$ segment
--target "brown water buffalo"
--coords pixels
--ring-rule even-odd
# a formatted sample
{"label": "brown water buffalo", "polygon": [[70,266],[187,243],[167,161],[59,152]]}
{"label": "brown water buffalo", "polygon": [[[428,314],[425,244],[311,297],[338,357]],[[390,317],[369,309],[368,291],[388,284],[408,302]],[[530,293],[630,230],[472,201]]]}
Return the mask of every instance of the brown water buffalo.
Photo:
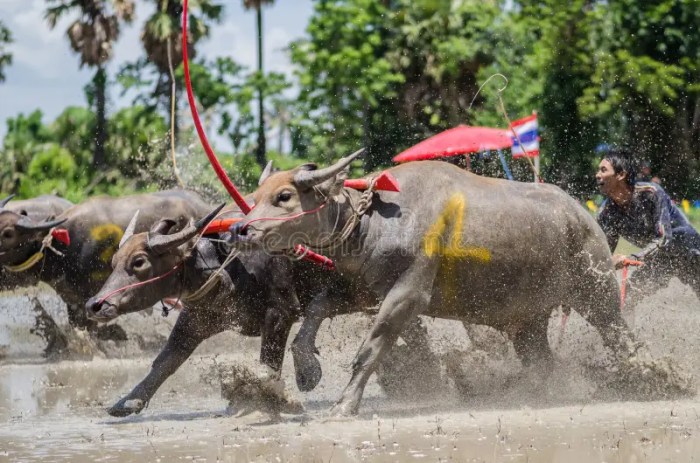
{"label": "brown water buffalo", "polygon": [[[44,221],[33,220],[28,216],[8,210],[0,210],[0,263],[6,273],[22,274],[22,283],[28,285],[43,281],[49,284],[67,304],[69,320],[72,326],[94,331],[97,325],[85,316],[84,304],[89,297],[97,292],[110,273],[111,259],[123,234],[125,228],[136,211],[140,211],[137,231],[145,230],[162,217],[171,217],[181,228],[191,219],[205,214],[211,208],[194,193],[183,191],[166,191],[155,193],[133,195],[119,198],[103,197],[92,198],[81,204],[71,207],[52,220]],[[46,238],[54,227],[66,228],[70,241],[70,245],[55,239]],[[108,328],[104,333],[115,332]],[[123,338],[123,334],[117,329],[118,335]]]}
{"label": "brown water buffalo", "polygon": [[[285,257],[274,257],[260,251],[239,253],[227,263],[217,283],[210,291],[196,296],[210,276],[225,263],[230,250],[221,245],[218,235],[198,239],[201,228],[209,221],[208,217],[178,232],[173,232],[173,221],[165,220],[154,225],[150,232],[124,236],[124,242],[113,257],[113,272],[100,290],[86,305],[87,317],[104,323],[126,313],[147,309],[160,300],[171,297],[183,300],[185,308],[180,314],[165,347],[155,360],[147,376],[127,395],[107,411],[114,416],[124,416],[141,411],[166,379],[176,371],[202,341],[225,330],[236,330],[246,336],[262,336],[260,362],[268,368],[268,380],[277,384],[278,391],[284,388],[280,375],[286,343],[291,326],[320,291],[334,287],[339,280],[338,275],[303,261],[293,262]],[[426,331],[416,321],[402,336],[414,354],[428,352]],[[307,390],[316,385],[319,376],[312,384],[298,383],[300,389]],[[311,372],[297,378],[314,377]]]}
{"label": "brown water buffalo", "polygon": [[[388,170],[400,183],[401,193],[377,191],[371,204],[349,236],[338,247],[329,245],[358,208],[362,193],[342,187],[346,169],[356,154],[322,170],[309,163],[293,170],[272,174],[253,195],[255,206],[245,222],[231,228],[240,249],[262,247],[271,252],[286,251],[301,243],[331,257],[349,289],[359,286],[369,289],[381,302],[379,314],[360,347],[352,366],[352,378],[331,412],[342,415],[357,414],[366,382],[408,321],[420,314],[491,326],[508,334],[524,364],[547,365],[553,360],[546,334],[550,314],[558,305],[577,309],[599,333],[620,368],[638,364],[635,355],[640,347],[619,314],[619,289],[605,237],[593,218],[574,200],[554,185],[523,183],[478,176],[443,162],[418,162],[401,165]],[[354,310],[364,306],[347,297],[356,291],[332,291],[319,295],[294,342],[302,361],[314,362],[314,340],[320,321],[330,313]]]}

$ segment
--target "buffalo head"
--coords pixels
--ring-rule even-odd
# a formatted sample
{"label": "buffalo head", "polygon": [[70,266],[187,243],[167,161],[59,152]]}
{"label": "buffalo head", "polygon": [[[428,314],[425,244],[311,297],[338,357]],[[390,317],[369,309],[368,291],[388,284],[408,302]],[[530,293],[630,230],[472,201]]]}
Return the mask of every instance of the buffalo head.
{"label": "buffalo head", "polygon": [[174,233],[175,221],[168,219],[163,219],[153,225],[149,232],[133,234],[138,216],[138,211],[125,231],[119,248],[112,258],[113,271],[98,293],[87,301],[86,308],[88,318],[102,322],[107,322],[123,314],[143,310],[168,297],[178,297],[182,282],[182,264],[189,255],[195,244],[197,237],[211,220],[221,211],[223,204],[205,217]]}
{"label": "buffalo head", "polygon": [[270,251],[282,251],[293,248],[297,244],[314,244],[324,231],[319,225],[319,218],[317,214],[329,214],[328,209],[334,202],[345,200],[341,195],[349,164],[365,150],[360,150],[328,167],[319,169],[315,164],[305,164],[289,171],[271,173],[266,169],[258,189],[253,195],[255,206],[244,221],[238,223],[231,228],[233,242],[239,247],[252,246],[261,246]]}
{"label": "buffalo head", "polygon": [[[67,219],[49,220],[38,222],[33,220],[25,214],[13,212],[8,210],[0,209],[0,264],[7,265],[15,265],[21,263],[40,249],[42,241],[48,232],[53,228],[63,223]],[[10,198],[0,202],[3,207]]]}

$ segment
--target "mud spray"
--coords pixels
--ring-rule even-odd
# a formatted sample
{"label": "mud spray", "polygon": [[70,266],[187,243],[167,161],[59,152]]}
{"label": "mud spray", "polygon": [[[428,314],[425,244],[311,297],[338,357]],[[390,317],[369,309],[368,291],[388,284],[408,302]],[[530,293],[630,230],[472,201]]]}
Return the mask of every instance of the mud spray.
{"label": "mud spray", "polygon": [[[608,360],[598,335],[573,312],[563,335],[558,312],[550,320],[549,338],[557,360],[552,370],[522,369],[511,345],[499,332],[482,326],[466,330],[460,323],[423,318],[431,340],[431,351],[409,358],[400,344],[380,369],[382,381],[370,380],[359,417],[347,421],[329,420],[326,413],[349,379],[349,365],[372,319],[364,315],[342,317],[323,323],[318,342],[324,377],[314,391],[304,394],[296,391],[291,361],[286,361],[281,380],[261,380],[257,363],[259,340],[225,332],[207,341],[158,392],[143,413],[119,419],[109,417],[104,411],[142,379],[175,320],[175,313],[164,320],[159,312],[134,314],[119,320],[130,338],[127,342],[104,341],[94,358],[47,363],[43,355],[48,343],[73,342],[62,303],[45,287],[33,293],[4,293],[0,299],[0,347],[3,357],[0,375],[0,461],[278,461],[389,461],[421,459],[428,461],[684,461],[700,456],[700,401],[682,394],[687,376],[665,362],[654,365],[665,370],[668,381],[656,384],[640,378],[631,388],[635,402],[616,402],[630,397],[629,383],[617,384],[615,375],[597,378]],[[624,315],[655,358],[667,357],[695,376],[700,372],[700,301],[675,279],[669,286]],[[50,316],[64,336],[40,337],[36,317]]]}

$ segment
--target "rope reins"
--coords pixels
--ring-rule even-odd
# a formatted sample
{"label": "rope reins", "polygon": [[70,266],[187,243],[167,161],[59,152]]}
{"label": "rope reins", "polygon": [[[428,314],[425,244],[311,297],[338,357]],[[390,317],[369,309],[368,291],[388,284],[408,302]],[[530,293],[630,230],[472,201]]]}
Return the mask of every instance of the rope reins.
{"label": "rope reins", "polygon": [[260,221],[288,221],[296,219],[300,217],[318,212],[326,206],[328,202],[328,199],[314,209],[309,210],[300,212],[289,216],[283,217],[262,217],[250,220],[245,223],[241,228],[241,231],[245,229],[252,223]]}
{"label": "rope reins", "polygon": [[177,264],[171,269],[165,273],[155,277],[142,281],[123,286],[112,291],[103,297],[99,299],[97,305],[100,306],[109,298],[114,295],[129,289],[142,286],[157,281],[166,277],[170,275],[179,269],[184,264],[184,260]]}

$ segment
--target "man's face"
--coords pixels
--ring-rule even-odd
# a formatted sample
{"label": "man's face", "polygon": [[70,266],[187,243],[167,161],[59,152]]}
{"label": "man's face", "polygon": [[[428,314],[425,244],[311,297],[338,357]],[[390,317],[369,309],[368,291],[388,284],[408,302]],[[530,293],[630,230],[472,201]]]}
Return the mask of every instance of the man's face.
{"label": "man's face", "polygon": [[602,159],[599,164],[598,170],[596,174],[596,182],[602,194],[609,195],[626,182],[626,172],[621,172],[616,174],[613,167],[609,161],[605,159]]}

